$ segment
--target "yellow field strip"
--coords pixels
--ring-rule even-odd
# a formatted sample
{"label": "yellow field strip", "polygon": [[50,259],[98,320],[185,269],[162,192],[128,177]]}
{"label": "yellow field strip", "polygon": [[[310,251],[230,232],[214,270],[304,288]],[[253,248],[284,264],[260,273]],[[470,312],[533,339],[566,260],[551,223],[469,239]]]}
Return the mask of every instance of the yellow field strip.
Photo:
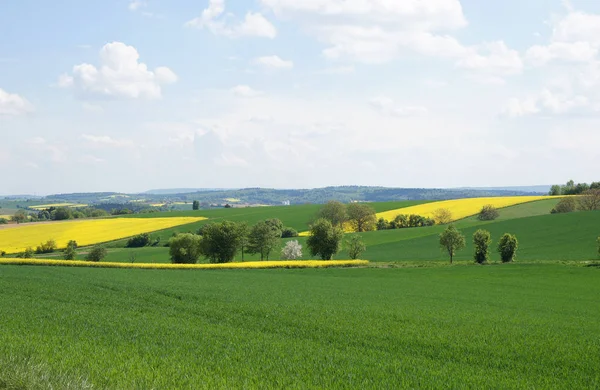
{"label": "yellow field strip", "polygon": [[439,209],[449,209],[452,215],[452,221],[454,221],[478,214],[484,205],[491,205],[498,209],[502,208],[535,201],[547,199],[552,199],[548,196],[515,196],[511,197],[493,197],[456,199],[423,204],[409,207],[382,212],[377,214],[377,218],[383,218],[388,221],[394,220],[396,216],[402,214],[407,215],[414,214],[430,218],[434,217],[434,212]]}
{"label": "yellow field strip", "polygon": [[76,240],[79,246],[86,246],[121,239],[143,233],[147,233],[205,220],[205,217],[175,217],[171,218],[117,218],[69,221],[33,224],[23,224],[8,228],[0,229],[0,250],[9,253],[19,253],[30,247],[34,248],[44,242],[51,239],[55,240],[58,248],[65,248],[69,240]]}
{"label": "yellow field strip", "polygon": [[41,210],[46,209],[52,207],[70,207],[72,208],[85,207],[89,206],[87,204],[69,203],[58,203],[54,204],[49,204],[41,205],[29,206],[30,209]]}
{"label": "yellow field strip", "polygon": [[335,260],[325,261],[317,260],[295,261],[270,261],[242,262],[218,264],[180,264],[158,263],[127,263],[105,262],[72,261],[64,260],[28,259],[16,259],[8,258],[6,259],[0,259],[0,265],[25,265],[48,266],[82,267],[105,268],[157,269],[181,269],[185,270],[202,269],[259,269],[282,268],[316,268],[365,266],[369,264],[369,261],[363,260]]}

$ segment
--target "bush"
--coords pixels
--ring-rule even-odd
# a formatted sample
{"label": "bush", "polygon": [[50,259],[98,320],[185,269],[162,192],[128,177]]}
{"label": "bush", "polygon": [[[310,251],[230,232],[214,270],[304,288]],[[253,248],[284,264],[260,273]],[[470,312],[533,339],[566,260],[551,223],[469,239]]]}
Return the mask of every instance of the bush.
{"label": "bush", "polygon": [[0,251],[0,257],[2,257],[6,256],[6,252],[4,251]]}
{"label": "bush", "polygon": [[391,226],[384,218],[381,218],[377,221],[376,228],[378,231],[385,230],[389,229]]}
{"label": "bush", "polygon": [[452,222],[452,214],[450,210],[446,208],[439,208],[433,212],[433,220],[434,220],[436,224],[441,225],[447,224],[451,222]]}
{"label": "bush", "polygon": [[567,198],[562,198],[557,204],[551,211],[552,214],[559,213],[568,213],[576,211],[577,207],[577,203],[573,197],[565,197]]}
{"label": "bush", "polygon": [[396,216],[394,220],[391,224],[391,227],[394,229],[405,228],[409,227],[409,217],[406,215],[401,214]]}
{"label": "bush", "polygon": [[474,247],[475,249],[474,258],[477,263],[482,264],[488,261],[489,257],[489,247],[492,243],[491,236],[489,232],[485,230],[479,229],[474,233],[473,238]]}
{"label": "bush", "polygon": [[34,250],[30,247],[29,247],[23,252],[16,256],[17,258],[21,258],[28,259],[33,258],[34,252]]}
{"label": "bush", "polygon": [[281,260],[294,260],[302,258],[302,247],[296,239],[292,241],[288,241],[284,247],[281,252]]}
{"label": "bush", "polygon": [[7,224],[8,222],[8,220],[4,218],[0,218],[0,224]]}
{"label": "bush", "polygon": [[51,253],[55,251],[57,247],[55,240],[50,239],[36,248],[36,254],[44,254]]}
{"label": "bush", "polygon": [[489,221],[494,220],[498,218],[499,214],[498,210],[492,205],[486,205],[484,206],[483,206],[478,216],[478,219],[482,221]]}
{"label": "bush", "polygon": [[171,238],[169,242],[169,253],[171,258],[171,262],[175,264],[196,264],[201,254],[201,245],[203,238],[197,235],[189,233],[183,233]]}
{"label": "bush", "polygon": [[63,258],[66,260],[74,260],[76,255],[77,242],[73,240],[69,241],[65,250],[64,251]]}
{"label": "bush", "polygon": [[67,207],[59,207],[57,208],[51,212],[52,218],[54,220],[65,220],[72,219],[73,217],[73,213],[71,209]]}
{"label": "bush", "polygon": [[366,249],[366,246],[359,235],[353,235],[347,242],[346,244],[348,248],[348,252],[349,256],[352,260],[358,259],[361,255]]}
{"label": "bush", "polygon": [[289,227],[285,227],[282,231],[281,236],[283,238],[289,238],[298,237],[299,234],[298,233],[295,229]]}
{"label": "bush", "polygon": [[150,235],[147,233],[143,233],[136,236],[132,237],[127,241],[126,246],[128,248],[135,248],[144,247],[150,245],[151,241]]}
{"label": "bush", "polygon": [[516,257],[516,252],[518,248],[518,242],[516,236],[507,233],[503,235],[498,244],[498,251],[500,254],[503,263],[512,262]]}
{"label": "bush", "polygon": [[100,246],[95,246],[97,247],[93,247],[87,255],[86,258],[87,261],[96,262],[98,262],[102,260],[106,257],[107,253],[107,251],[104,247]]}

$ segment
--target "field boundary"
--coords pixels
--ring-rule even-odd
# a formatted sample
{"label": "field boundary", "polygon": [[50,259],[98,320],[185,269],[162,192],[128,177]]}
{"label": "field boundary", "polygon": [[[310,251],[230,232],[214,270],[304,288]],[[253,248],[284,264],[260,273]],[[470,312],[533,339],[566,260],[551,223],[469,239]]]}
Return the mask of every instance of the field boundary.
{"label": "field boundary", "polygon": [[369,261],[365,260],[330,260],[326,261],[320,260],[278,261],[267,261],[241,262],[218,264],[186,264],[152,263],[130,263],[75,261],[67,260],[31,259],[24,259],[8,258],[6,259],[0,259],[0,265],[52,266],[75,267],[106,268],[135,269],[185,269],[189,270],[200,269],[261,269],[284,268],[319,268],[342,267],[352,267],[365,266],[369,265]]}

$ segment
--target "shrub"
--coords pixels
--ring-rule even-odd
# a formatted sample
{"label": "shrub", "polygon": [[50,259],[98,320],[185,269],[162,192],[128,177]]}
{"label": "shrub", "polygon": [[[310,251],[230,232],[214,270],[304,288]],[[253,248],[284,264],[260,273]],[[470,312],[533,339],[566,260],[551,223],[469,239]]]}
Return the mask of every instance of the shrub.
{"label": "shrub", "polygon": [[378,231],[382,230],[386,230],[390,228],[392,226],[383,218],[381,218],[377,221],[376,228]]}
{"label": "shrub", "polygon": [[67,207],[59,207],[57,208],[51,212],[52,218],[54,220],[65,220],[72,219],[73,217],[73,213],[71,209]]}
{"label": "shrub", "polygon": [[281,236],[283,238],[289,238],[298,237],[298,232],[294,229],[289,227],[285,227],[282,231]]}
{"label": "shrub", "polygon": [[483,206],[478,216],[478,219],[482,221],[489,221],[494,220],[498,218],[499,214],[498,210],[492,205],[486,205],[484,206]]}
{"label": "shrub", "polygon": [[579,197],[578,200],[579,205],[579,209],[585,211],[592,211],[600,209],[600,189],[592,189],[583,192]]}
{"label": "shrub", "polygon": [[568,213],[576,211],[577,207],[577,203],[573,197],[565,197],[567,198],[562,198],[557,204],[551,211],[552,214],[559,213]]}
{"label": "shrub", "polygon": [[55,251],[57,247],[55,240],[51,239],[41,244],[37,247],[35,252],[38,254],[44,254],[51,253]]}
{"label": "shrub", "polygon": [[409,218],[407,215],[399,214],[401,215],[397,215],[391,225],[394,229],[404,228],[409,227]]}
{"label": "shrub", "polygon": [[136,236],[132,237],[127,241],[126,246],[128,248],[135,248],[144,247],[150,245],[151,239],[150,240],[150,235],[147,233],[143,233]]}
{"label": "shrub", "polygon": [[433,219],[435,223],[441,225],[450,223],[452,220],[452,214],[450,210],[446,208],[439,208],[433,212]]}
{"label": "shrub", "polygon": [[76,255],[77,242],[73,240],[70,240],[67,245],[66,249],[64,251],[63,258],[66,260],[74,260]]}
{"label": "shrub", "polygon": [[352,260],[358,259],[361,255],[366,249],[366,246],[359,235],[353,235],[347,242],[346,244],[348,248],[348,252],[349,256]]}
{"label": "shrub", "polygon": [[0,224],[7,224],[8,222],[8,220],[4,218],[0,218]]}
{"label": "shrub", "polygon": [[33,248],[29,247],[22,253],[21,253],[15,257],[27,259],[33,258],[34,252]]}
{"label": "shrub", "polygon": [[518,242],[516,236],[507,233],[503,235],[498,244],[498,251],[500,254],[503,263],[512,262],[516,257],[516,252],[518,248]]}
{"label": "shrub", "polygon": [[6,256],[6,252],[4,251],[0,251],[0,257],[2,257]]}
{"label": "shrub", "polygon": [[100,246],[94,246],[87,255],[86,258],[87,261],[98,262],[102,260],[106,257],[107,253],[107,251],[104,247]]}
{"label": "shrub", "polygon": [[201,254],[201,249],[202,237],[189,233],[182,233],[170,239],[169,246],[169,253],[171,258],[171,262],[175,264],[196,264]]}
{"label": "shrub", "polygon": [[291,240],[293,241],[288,241],[284,247],[281,252],[281,260],[294,260],[302,258],[302,247],[297,240]]}
{"label": "shrub", "polygon": [[474,258],[477,263],[482,264],[488,261],[489,257],[489,247],[492,243],[490,232],[480,229],[474,233],[473,238],[474,247],[475,249]]}

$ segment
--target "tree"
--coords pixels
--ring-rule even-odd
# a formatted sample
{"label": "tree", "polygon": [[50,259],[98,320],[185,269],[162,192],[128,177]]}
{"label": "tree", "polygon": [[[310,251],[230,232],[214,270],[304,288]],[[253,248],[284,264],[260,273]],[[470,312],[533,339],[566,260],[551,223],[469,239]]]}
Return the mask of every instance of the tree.
{"label": "tree", "polygon": [[218,223],[214,223],[206,225],[202,228],[203,237],[201,247],[202,254],[212,263],[227,263],[233,261],[236,254],[240,248],[241,236],[240,229],[236,223],[229,221],[225,221]]}
{"label": "tree", "polygon": [[56,241],[52,239],[45,241],[45,243],[41,243],[36,249],[36,253],[39,254],[44,254],[51,253],[55,251],[57,247]]}
{"label": "tree", "polygon": [[281,259],[286,260],[294,260],[302,258],[302,245],[299,244],[297,240],[291,240],[293,241],[288,241],[284,247],[281,252]]}
{"label": "tree", "polygon": [[151,240],[149,233],[143,233],[136,236],[132,237],[127,241],[126,246],[128,248],[138,248],[147,246],[150,244]]}
{"label": "tree", "polygon": [[251,229],[248,238],[248,252],[254,254],[260,254],[262,260],[268,260],[271,252],[279,243],[281,236],[281,230],[278,230],[277,226],[268,220],[257,223]]}
{"label": "tree", "polygon": [[349,257],[353,260],[358,259],[361,255],[366,249],[366,245],[362,240],[360,236],[355,234],[351,236],[351,237],[346,243],[348,250]]}
{"label": "tree", "polygon": [[285,227],[282,231],[281,238],[289,238],[298,237],[298,232],[294,229],[290,227]]}
{"label": "tree", "polygon": [[444,232],[440,233],[440,245],[443,249],[447,251],[450,257],[450,263],[452,264],[456,252],[464,248],[466,244],[464,235],[453,225],[449,225]]}
{"label": "tree", "polygon": [[172,264],[195,264],[202,253],[201,248],[203,237],[190,233],[183,233],[171,238],[169,242],[169,252]]}
{"label": "tree", "polygon": [[382,230],[386,230],[390,228],[391,225],[383,218],[379,218],[376,225],[376,229],[379,231]]}
{"label": "tree", "polygon": [[72,219],[73,217],[73,213],[71,209],[67,207],[57,207],[56,209],[51,212],[52,219],[55,220],[65,220]]}
{"label": "tree", "polygon": [[332,256],[339,252],[341,248],[341,244],[344,234],[343,229],[337,226],[333,226],[331,222],[326,219],[322,218],[314,222],[311,226],[309,236],[307,240],[307,245],[312,256],[320,256],[321,259],[326,260],[331,260]]}
{"label": "tree", "polygon": [[450,210],[446,208],[439,208],[433,212],[433,218],[436,224],[442,225],[445,224],[452,222],[452,214]]}
{"label": "tree", "polygon": [[331,222],[333,226],[338,226],[343,229],[343,225],[348,219],[348,215],[346,205],[338,201],[331,200],[326,203],[319,211],[316,217],[325,219]]}
{"label": "tree", "polygon": [[25,251],[22,253],[15,257],[27,259],[33,258],[34,252],[33,248],[29,247],[27,247]]}
{"label": "tree", "polygon": [[600,210],[600,189],[596,189],[592,190],[588,190],[582,193],[578,200],[579,202],[579,209],[585,211],[589,211]]}
{"label": "tree", "polygon": [[367,204],[356,203],[352,203],[347,206],[348,220],[352,227],[355,232],[364,232],[374,230],[377,221],[376,216],[376,212],[371,206]]}
{"label": "tree", "polygon": [[402,228],[406,228],[410,226],[409,223],[409,216],[402,214],[396,216],[393,222],[393,227],[397,229]]}
{"label": "tree", "polygon": [[195,210],[199,210],[200,205],[199,201],[195,200],[194,200],[192,205],[192,209]]}
{"label": "tree", "polygon": [[577,204],[574,197],[566,197],[561,199],[560,200],[557,204],[551,211],[552,214],[559,213],[568,213],[576,211],[577,207]]}
{"label": "tree", "polygon": [[561,189],[560,185],[553,185],[550,190],[549,194],[550,196],[554,196],[561,195]]}
{"label": "tree", "polygon": [[248,239],[249,233],[249,228],[247,223],[245,222],[239,222],[237,228],[238,226],[239,242],[239,249],[241,252],[241,259],[242,263],[244,260],[244,256],[247,246],[248,248],[249,237]]}
{"label": "tree", "polygon": [[481,210],[478,216],[478,219],[482,221],[489,221],[494,220],[498,218],[499,214],[498,210],[492,205],[484,205]]}
{"label": "tree", "polygon": [[77,242],[71,239],[68,243],[66,248],[63,253],[63,258],[66,260],[74,260],[76,255]]}
{"label": "tree", "polygon": [[500,253],[501,259],[503,263],[512,262],[516,256],[516,252],[518,248],[518,242],[516,236],[506,233],[501,238],[498,244],[498,252]]}
{"label": "tree", "polygon": [[28,218],[27,214],[23,211],[21,210],[19,210],[11,217],[12,221],[16,222],[17,224],[26,222]]}
{"label": "tree", "polygon": [[87,255],[86,258],[87,261],[96,262],[98,262],[102,260],[106,257],[107,253],[107,251],[104,247],[100,246],[94,246]]}
{"label": "tree", "polygon": [[492,243],[491,236],[490,232],[482,229],[479,229],[474,233],[473,238],[474,247],[475,249],[474,258],[477,263],[482,264],[488,261],[489,257],[489,247]]}
{"label": "tree", "polygon": [[280,238],[282,234],[284,227],[283,223],[280,219],[274,218],[270,219],[268,219],[265,221],[274,231],[278,232]]}

